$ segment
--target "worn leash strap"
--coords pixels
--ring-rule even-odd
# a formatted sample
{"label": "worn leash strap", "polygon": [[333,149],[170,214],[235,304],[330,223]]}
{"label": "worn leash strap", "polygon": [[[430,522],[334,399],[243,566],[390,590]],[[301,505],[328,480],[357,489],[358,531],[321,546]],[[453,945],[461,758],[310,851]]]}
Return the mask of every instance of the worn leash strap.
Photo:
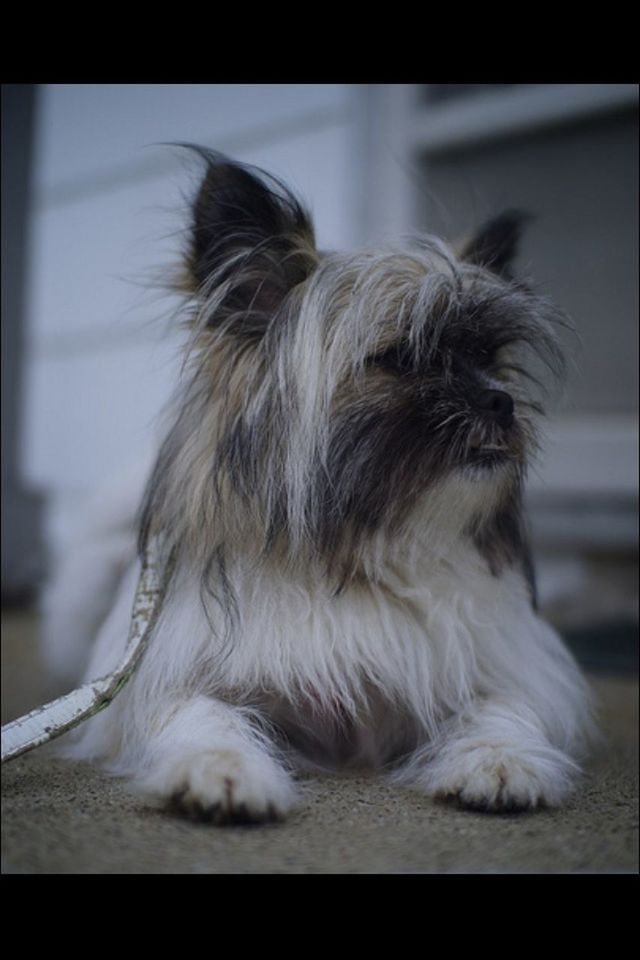
{"label": "worn leash strap", "polygon": [[116,670],[32,711],[2,727],[2,762],[12,759],[65,733],[81,722],[108,706],[132,675],[147,647],[162,604],[162,597],[172,572],[173,556],[169,557],[165,569],[160,570],[157,542],[151,542],[143,557],[142,566],[134,601],[131,624],[125,653]]}

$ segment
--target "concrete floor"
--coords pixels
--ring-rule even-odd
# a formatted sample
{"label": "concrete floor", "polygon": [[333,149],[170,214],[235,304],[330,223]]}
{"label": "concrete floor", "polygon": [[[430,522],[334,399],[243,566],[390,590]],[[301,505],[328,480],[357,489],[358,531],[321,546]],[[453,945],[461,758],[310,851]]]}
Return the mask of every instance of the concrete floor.
{"label": "concrete floor", "polygon": [[[468,812],[434,802],[408,790],[392,787],[375,777],[314,776],[301,779],[305,801],[286,823],[259,827],[215,827],[188,822],[146,807],[120,784],[89,767],[51,758],[46,747],[10,762],[3,769],[3,872],[16,874],[281,873],[634,873],[638,871],[638,678],[601,676],[591,678],[599,699],[606,742],[592,761],[581,789],[564,809],[530,814],[490,815]],[[22,614],[3,617],[3,722],[37,705],[45,693],[37,658],[35,617]]]}

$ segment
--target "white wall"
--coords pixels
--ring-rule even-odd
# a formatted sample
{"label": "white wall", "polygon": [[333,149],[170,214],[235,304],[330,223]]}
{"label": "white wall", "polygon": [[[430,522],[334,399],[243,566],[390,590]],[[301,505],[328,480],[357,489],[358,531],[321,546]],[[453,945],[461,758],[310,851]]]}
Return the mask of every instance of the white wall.
{"label": "white wall", "polygon": [[353,93],[346,85],[158,85],[45,85],[39,91],[28,310],[28,351],[24,407],[22,469],[26,481],[48,493],[47,537],[54,552],[64,543],[79,500],[102,480],[118,471],[148,444],[154,424],[176,378],[179,341],[169,316],[173,302],[152,287],[153,275],[175,261],[179,253],[188,200],[196,185],[193,169],[178,150],[158,145],[170,141],[189,141],[208,145],[279,175],[298,192],[314,213],[319,245],[342,249],[354,243],[356,216],[353,201]]}

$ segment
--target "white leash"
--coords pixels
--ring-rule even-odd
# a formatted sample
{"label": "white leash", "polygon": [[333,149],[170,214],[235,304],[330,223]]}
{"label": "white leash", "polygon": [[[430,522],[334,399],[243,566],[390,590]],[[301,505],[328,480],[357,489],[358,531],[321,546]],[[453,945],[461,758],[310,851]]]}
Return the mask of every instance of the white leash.
{"label": "white leash", "polygon": [[162,595],[171,574],[172,557],[168,561],[164,571],[159,570],[159,560],[156,541],[151,543],[143,558],[142,568],[134,600],[131,624],[125,654],[115,670],[106,676],[93,681],[3,726],[1,730],[2,748],[2,762],[12,759],[63,734],[84,720],[108,706],[132,675],[149,643],[150,637],[161,607]]}

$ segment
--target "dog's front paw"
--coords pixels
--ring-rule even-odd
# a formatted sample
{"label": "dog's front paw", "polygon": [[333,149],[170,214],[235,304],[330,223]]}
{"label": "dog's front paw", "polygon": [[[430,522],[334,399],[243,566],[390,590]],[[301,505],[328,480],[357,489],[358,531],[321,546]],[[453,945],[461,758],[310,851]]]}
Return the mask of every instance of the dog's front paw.
{"label": "dog's front paw", "polygon": [[435,761],[427,776],[429,792],[437,797],[456,801],[466,808],[491,812],[502,812],[532,809],[545,806],[558,806],[570,792],[577,768],[570,759],[550,746],[537,750],[528,750],[511,744],[485,742],[471,743],[467,742],[449,745]]}
{"label": "dog's front paw", "polygon": [[243,752],[235,749],[206,749],[175,760],[172,764],[146,779],[142,786],[143,791],[162,800],[169,809],[193,819],[219,824],[247,824],[282,819],[295,803],[295,787],[288,773],[270,757]]}

